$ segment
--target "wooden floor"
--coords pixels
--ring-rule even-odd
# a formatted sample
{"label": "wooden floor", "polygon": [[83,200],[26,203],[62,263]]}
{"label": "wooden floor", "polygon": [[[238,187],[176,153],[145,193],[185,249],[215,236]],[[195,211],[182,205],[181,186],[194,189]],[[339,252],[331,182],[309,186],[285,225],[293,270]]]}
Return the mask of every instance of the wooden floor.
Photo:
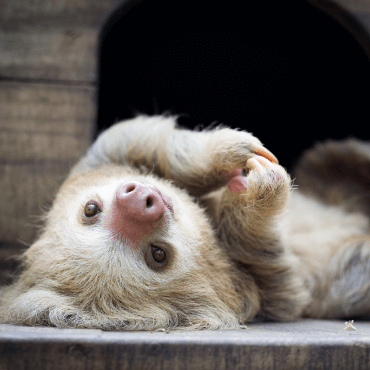
{"label": "wooden floor", "polygon": [[298,369],[370,369],[370,322],[360,321],[354,323],[356,330],[345,330],[345,321],[313,320],[309,319],[294,323],[259,323],[247,325],[247,329],[208,331],[130,332],[104,332],[99,330],[79,329],[34,328],[0,324],[0,370],[37,369],[67,369],[100,369],[104,370],[113,369],[137,370],[142,369],[190,370],[257,369],[265,370]]}

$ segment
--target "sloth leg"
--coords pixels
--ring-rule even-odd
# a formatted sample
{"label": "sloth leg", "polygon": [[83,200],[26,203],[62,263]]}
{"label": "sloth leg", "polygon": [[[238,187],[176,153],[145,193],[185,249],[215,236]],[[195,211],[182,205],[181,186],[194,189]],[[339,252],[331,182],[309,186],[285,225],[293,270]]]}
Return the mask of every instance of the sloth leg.
{"label": "sloth leg", "polygon": [[331,258],[327,266],[317,278],[317,284],[312,294],[312,301],[306,313],[307,316],[322,318],[353,318],[357,316],[364,316],[370,319],[370,237],[362,236],[351,238],[344,243]]}
{"label": "sloth leg", "polygon": [[354,139],[348,139],[341,141],[329,141],[318,144],[303,155],[294,172],[296,182],[299,186],[300,191],[313,196],[325,203],[333,205],[342,205],[348,211],[360,211],[370,215],[370,143]]}

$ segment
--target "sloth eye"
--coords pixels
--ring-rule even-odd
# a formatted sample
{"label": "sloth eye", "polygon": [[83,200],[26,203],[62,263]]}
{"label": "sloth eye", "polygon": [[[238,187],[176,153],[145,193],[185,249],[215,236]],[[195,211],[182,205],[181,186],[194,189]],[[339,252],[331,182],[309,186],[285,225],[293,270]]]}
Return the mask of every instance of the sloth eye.
{"label": "sloth eye", "polygon": [[95,203],[90,201],[85,205],[84,209],[84,213],[85,217],[86,217],[90,218],[95,216],[102,211],[100,210],[99,206]]}
{"label": "sloth eye", "polygon": [[160,247],[153,244],[149,244],[147,248],[145,248],[144,257],[146,262],[149,267],[155,271],[159,272],[166,271],[172,264],[175,258],[176,254],[175,248],[171,245],[161,240]]}
{"label": "sloth eye", "polygon": [[162,249],[155,246],[151,246],[151,252],[153,260],[158,263],[162,263],[165,262],[166,258],[166,252]]}

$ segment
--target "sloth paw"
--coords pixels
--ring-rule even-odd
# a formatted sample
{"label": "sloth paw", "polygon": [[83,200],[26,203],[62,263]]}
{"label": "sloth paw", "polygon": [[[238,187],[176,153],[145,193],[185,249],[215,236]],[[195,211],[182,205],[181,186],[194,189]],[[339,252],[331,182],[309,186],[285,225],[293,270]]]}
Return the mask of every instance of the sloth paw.
{"label": "sloth paw", "polygon": [[218,175],[222,170],[230,174],[233,170],[245,167],[246,161],[257,156],[263,157],[273,163],[278,163],[278,161],[274,154],[264,147],[259,140],[249,133],[228,129],[223,129],[213,133],[207,145],[206,150],[212,168]]}
{"label": "sloth paw", "polygon": [[260,156],[256,156],[249,159],[246,164],[249,173],[247,177],[248,186],[247,187],[249,196],[260,199],[265,199],[270,201],[274,198],[282,200],[288,197],[290,186],[290,178],[284,168],[277,164],[271,162],[264,157]]}
{"label": "sloth paw", "polygon": [[260,156],[255,157],[251,158],[247,161],[246,165],[249,170],[255,171],[259,176],[259,182],[265,183],[268,182],[270,189],[274,182],[278,182],[284,177],[286,177],[286,171],[280,166],[275,163],[271,162],[264,157]]}
{"label": "sloth paw", "polygon": [[271,162],[263,156],[255,156],[247,160],[246,167],[247,176],[243,176],[241,169],[233,171],[234,176],[228,179],[228,188],[232,197],[238,204],[253,208],[260,212],[264,212],[264,214],[272,214],[279,212],[285,208],[289,197],[290,187],[290,178],[285,169],[276,163]]}
{"label": "sloth paw", "polygon": [[[236,169],[230,173],[227,173],[227,171],[223,171],[223,175],[227,178],[228,182],[228,188],[233,192],[239,192],[243,191],[243,194],[245,194],[248,187],[248,183],[252,180],[251,185],[256,182],[263,186],[269,191],[272,187],[274,182],[280,180],[282,176],[278,173],[282,167],[276,164],[271,162],[264,157],[260,156],[256,156],[249,159],[246,164],[246,171],[247,177],[243,176],[243,169]],[[253,174],[249,171],[254,171],[258,174],[257,178],[253,178]]]}

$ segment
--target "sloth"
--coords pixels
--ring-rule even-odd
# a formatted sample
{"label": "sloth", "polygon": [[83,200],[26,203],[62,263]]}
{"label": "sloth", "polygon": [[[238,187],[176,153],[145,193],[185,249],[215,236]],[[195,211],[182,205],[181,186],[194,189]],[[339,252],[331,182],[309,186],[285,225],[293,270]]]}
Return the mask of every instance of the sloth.
{"label": "sloth", "polygon": [[0,307],[0,322],[33,326],[44,325],[65,328],[96,328],[107,330],[201,329],[238,328],[240,324],[258,320],[292,321],[304,317],[323,318],[368,317],[370,313],[370,240],[369,231],[370,199],[370,144],[350,138],[341,142],[331,141],[317,145],[304,154],[296,169],[294,187],[290,177],[274,155],[250,133],[221,126],[201,131],[192,131],[177,127],[175,116],[141,116],[115,124],[101,134],[86,154],[73,168],[57,194],[53,204],[45,216],[44,225],[37,240],[21,256],[22,268],[16,280],[1,290]]}

